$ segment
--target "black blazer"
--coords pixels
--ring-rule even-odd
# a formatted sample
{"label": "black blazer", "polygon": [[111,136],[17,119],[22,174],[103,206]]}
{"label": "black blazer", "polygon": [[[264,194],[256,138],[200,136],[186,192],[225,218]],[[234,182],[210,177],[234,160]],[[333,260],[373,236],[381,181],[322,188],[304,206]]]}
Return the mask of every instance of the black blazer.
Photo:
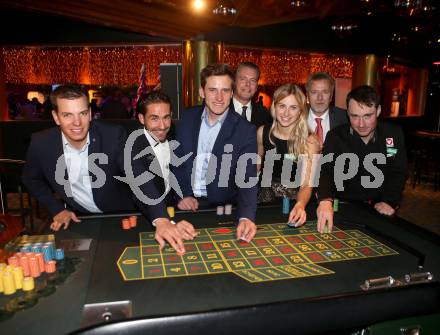
{"label": "black blazer", "polygon": [[[63,154],[61,130],[58,126],[43,131],[33,134],[27,154],[26,163],[23,170],[22,180],[32,195],[48,209],[50,215],[54,216],[65,209],[63,202],[67,204],[70,209],[83,213],[89,213],[71,197],[68,197],[63,184],[56,181],[55,172],[58,160]],[[126,139],[126,132],[121,126],[94,120],[90,124],[89,134],[90,142],[88,152],[89,156],[95,153],[105,153],[108,158],[108,162],[101,162],[97,159],[92,160],[104,173],[106,178],[103,186],[98,188],[92,188],[93,198],[98,208],[104,212],[135,211],[131,193],[127,184],[114,178],[114,176],[124,176],[123,151]],[[90,173],[93,183],[98,179],[94,172]],[[67,170],[64,170],[64,180],[67,180]],[[61,200],[54,197],[53,193],[57,193]]]}
{"label": "black blazer", "polygon": [[[407,171],[407,162],[406,151],[403,132],[399,126],[379,121],[374,134],[374,138],[366,145],[355,131],[351,128],[350,124],[343,125],[333,129],[328,133],[323,150],[323,156],[330,153],[334,154],[333,160],[322,165],[318,189],[318,199],[335,198],[351,201],[373,201],[374,203],[383,201],[394,207],[399,204],[405,183]],[[338,190],[335,183],[335,173],[343,171],[335,171],[336,161],[338,156],[347,153],[354,153],[359,161],[359,167],[355,175],[351,178],[343,181],[343,188]],[[381,184],[376,187],[364,187],[363,176],[372,176],[372,168],[367,169],[364,160],[366,156],[371,153],[381,153],[386,160],[380,164],[373,160],[376,173],[380,171],[384,178]]]}
{"label": "black blazer", "polygon": [[[253,101],[251,103],[252,108],[251,111],[251,118],[250,122],[255,125],[257,129],[262,125],[267,124],[271,124],[273,120],[271,115],[268,109],[262,105],[258,104]],[[233,101],[231,98],[230,108],[234,110],[234,106]]]}
{"label": "black blazer", "polygon": [[330,106],[329,108],[329,112],[330,130],[335,128],[339,126],[340,125],[348,123],[347,113],[346,110],[339,108],[335,106]]}
{"label": "black blazer", "polygon": [[[173,189],[165,196],[165,185],[163,177],[161,174],[160,164],[148,140],[144,134],[144,128],[141,127],[136,130],[137,135],[132,148],[131,163],[133,174],[135,178],[147,171],[151,172],[148,178],[143,177],[145,184],[138,186],[141,193],[139,197],[136,191],[134,195],[136,204],[143,214],[151,221],[157,218],[163,217],[168,218],[166,207],[168,202],[172,201]],[[171,140],[171,136],[169,136],[167,140]]]}
{"label": "black blazer", "polygon": [[252,102],[251,105],[252,105],[252,109],[251,118],[250,122],[255,125],[257,129],[262,125],[267,124],[272,124],[273,119],[268,109],[264,106],[260,104]]}

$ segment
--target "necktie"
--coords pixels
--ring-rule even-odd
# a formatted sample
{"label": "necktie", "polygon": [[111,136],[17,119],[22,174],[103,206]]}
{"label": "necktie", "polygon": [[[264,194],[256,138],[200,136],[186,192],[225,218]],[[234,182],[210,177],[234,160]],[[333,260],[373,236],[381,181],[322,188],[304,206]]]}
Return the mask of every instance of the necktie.
{"label": "necktie", "polygon": [[247,120],[246,113],[246,111],[248,107],[246,106],[242,106],[242,111],[241,116],[245,119]]}
{"label": "necktie", "polygon": [[320,118],[315,118],[316,124],[317,124],[316,126],[315,133],[317,136],[322,147],[322,145],[324,140],[323,135],[323,130],[321,122],[323,120]]}

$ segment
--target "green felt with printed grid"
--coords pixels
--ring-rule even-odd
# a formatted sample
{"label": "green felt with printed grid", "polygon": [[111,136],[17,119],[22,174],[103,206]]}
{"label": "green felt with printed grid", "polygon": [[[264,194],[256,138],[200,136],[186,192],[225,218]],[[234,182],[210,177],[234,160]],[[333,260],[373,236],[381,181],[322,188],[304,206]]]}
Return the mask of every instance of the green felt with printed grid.
{"label": "green felt with printed grid", "polygon": [[316,230],[316,222],[309,222],[304,226],[296,229],[290,228],[284,223],[265,225],[259,225],[255,238],[249,243],[242,241],[237,241],[235,228],[208,228],[198,230],[198,236],[192,241],[185,242],[186,253],[180,257],[169,245],[161,251],[154,237],[154,233],[143,232],[139,234],[140,245],[136,247],[126,247],[117,262],[118,267],[124,280],[135,280],[204,275],[214,275],[220,273],[232,273],[250,282],[262,282],[325,275],[330,275],[334,272],[325,267],[325,263],[345,261],[375,257],[398,255],[398,253],[364,233],[357,230],[342,230],[334,226],[332,233],[319,234]]}

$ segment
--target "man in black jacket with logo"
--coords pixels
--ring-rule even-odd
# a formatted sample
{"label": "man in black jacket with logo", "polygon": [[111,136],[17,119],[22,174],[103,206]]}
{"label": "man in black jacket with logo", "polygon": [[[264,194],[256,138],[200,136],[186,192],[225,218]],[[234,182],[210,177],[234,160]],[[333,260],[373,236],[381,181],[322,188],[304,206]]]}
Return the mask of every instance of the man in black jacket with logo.
{"label": "man in black jacket with logo", "polygon": [[407,170],[407,160],[403,133],[400,127],[379,121],[378,117],[381,111],[380,99],[374,88],[364,85],[353,89],[347,96],[348,115],[350,123],[336,128],[329,132],[325,141],[323,150],[324,162],[326,155],[333,154],[332,159],[322,165],[318,189],[318,197],[319,205],[317,210],[318,224],[318,230],[323,233],[326,223],[330,231],[333,225],[333,214],[332,203],[335,198],[344,200],[368,202],[380,213],[384,215],[393,215],[400,201],[405,182]]}

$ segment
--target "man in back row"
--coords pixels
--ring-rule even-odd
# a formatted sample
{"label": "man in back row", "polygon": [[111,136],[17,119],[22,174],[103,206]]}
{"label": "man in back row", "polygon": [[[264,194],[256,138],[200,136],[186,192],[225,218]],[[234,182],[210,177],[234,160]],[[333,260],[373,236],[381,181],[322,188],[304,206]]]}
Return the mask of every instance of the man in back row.
{"label": "man in back row", "polygon": [[322,146],[325,140],[327,133],[332,129],[340,125],[347,123],[347,118],[346,111],[335,106],[330,106],[333,96],[335,88],[335,81],[328,73],[322,72],[317,72],[310,75],[306,83],[306,91],[309,108],[308,118],[307,120],[310,131],[316,134]]}
{"label": "man in back row", "polygon": [[235,74],[233,97],[231,101],[231,105],[236,112],[245,119],[255,125],[257,129],[264,124],[268,124],[272,122],[272,118],[269,111],[262,105],[253,101],[252,99],[257,91],[260,74],[260,71],[257,65],[251,62],[243,62],[238,65]]}
{"label": "man in back row", "polygon": [[[393,215],[399,204],[406,179],[407,161],[403,133],[400,127],[382,122],[378,120],[381,110],[380,99],[374,88],[364,85],[353,89],[347,96],[348,115],[350,123],[336,128],[329,132],[324,144],[323,155],[334,154],[331,162],[323,163],[318,188],[317,228],[320,232],[324,232],[324,227],[327,223],[330,232],[333,225],[333,208],[332,203],[335,198],[344,200],[366,202],[372,204],[377,211],[384,215]],[[344,159],[337,163],[339,157],[344,154],[348,161]]]}

